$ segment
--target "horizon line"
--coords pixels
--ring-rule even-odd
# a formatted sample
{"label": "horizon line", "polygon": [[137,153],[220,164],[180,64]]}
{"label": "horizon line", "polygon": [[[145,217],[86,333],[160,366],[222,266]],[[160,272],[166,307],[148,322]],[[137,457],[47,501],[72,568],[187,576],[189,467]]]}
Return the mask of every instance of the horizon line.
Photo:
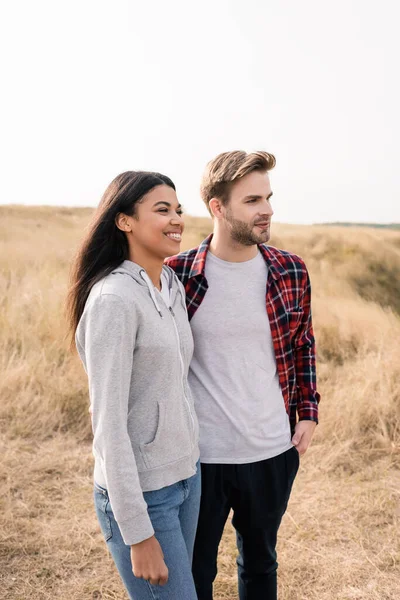
{"label": "horizon line", "polygon": [[[335,221],[317,221],[305,223],[298,223],[279,221],[273,221],[277,224],[298,225],[331,225],[344,226],[348,225],[361,226],[391,226],[400,227],[400,221],[371,221],[365,220],[349,221],[351,220],[343,221]],[[49,204],[34,204],[14,203],[0,202],[0,207],[35,208],[44,208],[66,210],[95,210],[97,206],[65,205]],[[207,219],[211,220],[211,216],[207,215],[197,214],[189,212],[184,212],[184,215],[196,218]]]}

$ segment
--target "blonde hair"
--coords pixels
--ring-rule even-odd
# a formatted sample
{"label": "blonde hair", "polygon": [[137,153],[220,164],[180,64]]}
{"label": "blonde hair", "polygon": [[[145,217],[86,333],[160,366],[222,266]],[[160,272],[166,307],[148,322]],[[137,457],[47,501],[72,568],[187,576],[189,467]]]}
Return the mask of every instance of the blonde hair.
{"label": "blonde hair", "polygon": [[208,163],[204,172],[201,184],[201,196],[207,207],[210,212],[209,202],[213,198],[219,198],[224,206],[228,203],[231,189],[235,181],[254,171],[259,171],[264,172],[273,169],[276,163],[275,155],[262,151],[258,151],[251,153],[247,153],[243,151],[232,151],[220,154]]}

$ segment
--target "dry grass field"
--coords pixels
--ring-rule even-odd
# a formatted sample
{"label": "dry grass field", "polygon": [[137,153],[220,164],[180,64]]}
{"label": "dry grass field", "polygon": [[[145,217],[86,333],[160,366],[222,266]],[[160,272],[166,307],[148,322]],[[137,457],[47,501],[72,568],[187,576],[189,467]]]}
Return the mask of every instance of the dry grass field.
{"label": "dry grass field", "polygon": [[[279,536],[279,600],[398,600],[400,592],[400,232],[372,229],[277,225],[273,229],[272,244],[295,252],[307,261],[313,285],[314,321],[318,347],[321,414],[314,441],[301,466]],[[74,251],[92,212],[88,209],[1,207],[0,212],[0,428],[0,599],[5,600],[122,600],[126,597],[107,553],[92,508],[90,429],[86,378],[79,360],[67,350],[63,312],[69,265]],[[220,570],[216,587],[216,600],[236,600],[235,537],[229,524],[226,530],[220,554]],[[184,248],[199,242],[210,231],[210,221],[188,217]]]}

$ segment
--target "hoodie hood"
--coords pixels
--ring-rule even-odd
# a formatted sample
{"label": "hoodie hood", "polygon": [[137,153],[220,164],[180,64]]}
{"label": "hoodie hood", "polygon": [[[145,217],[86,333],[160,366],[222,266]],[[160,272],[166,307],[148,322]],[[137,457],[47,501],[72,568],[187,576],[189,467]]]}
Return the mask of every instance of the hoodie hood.
{"label": "hoodie hood", "polygon": [[[112,271],[111,275],[120,274],[128,276],[135,280],[139,285],[147,287],[150,296],[157,311],[161,318],[163,318],[162,310],[157,296],[155,287],[149,276],[144,268],[130,260],[125,260],[114,270]],[[173,308],[178,295],[180,295],[185,308],[185,299],[181,289],[181,285],[174,271],[166,265],[163,265],[162,270],[162,282],[164,286],[166,281],[169,289],[170,304],[168,308]]]}

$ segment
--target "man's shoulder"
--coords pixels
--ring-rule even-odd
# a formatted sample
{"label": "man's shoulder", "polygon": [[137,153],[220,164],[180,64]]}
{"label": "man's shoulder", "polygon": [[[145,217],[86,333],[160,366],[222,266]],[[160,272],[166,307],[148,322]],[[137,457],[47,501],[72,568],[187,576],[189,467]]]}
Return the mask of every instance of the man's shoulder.
{"label": "man's shoulder", "polygon": [[173,269],[175,265],[180,264],[184,262],[191,261],[192,263],[196,256],[199,246],[184,251],[176,255],[166,258],[164,262]]}
{"label": "man's shoulder", "polygon": [[264,256],[275,263],[288,272],[299,271],[307,273],[307,269],[304,260],[299,256],[291,252],[268,245],[264,244],[260,244],[260,249]]}
{"label": "man's shoulder", "polygon": [[168,266],[174,270],[178,277],[181,281],[185,281],[188,277],[192,266],[197,254],[199,247],[197,247],[184,251],[178,254],[165,259],[164,263]]}

